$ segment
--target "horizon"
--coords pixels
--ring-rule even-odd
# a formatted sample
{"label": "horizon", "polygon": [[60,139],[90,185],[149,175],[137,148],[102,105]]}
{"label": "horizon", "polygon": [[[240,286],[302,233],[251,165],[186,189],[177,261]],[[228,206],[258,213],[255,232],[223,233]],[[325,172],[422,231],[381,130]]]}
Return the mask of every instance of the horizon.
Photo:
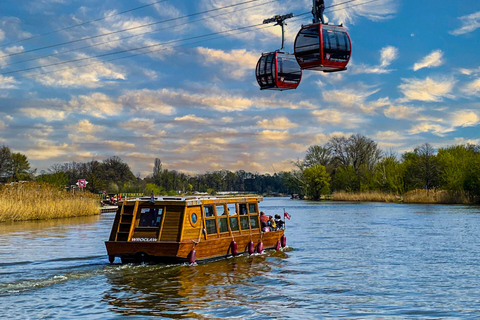
{"label": "horizon", "polygon": [[[412,3],[407,1],[379,0],[326,1],[325,16],[328,22],[343,23],[352,39],[352,56],[347,71],[330,74],[305,70],[299,89],[281,92],[260,91],[255,78],[255,66],[262,53],[279,49],[281,41],[280,27],[264,26],[249,32],[217,34],[222,31],[260,24],[263,20],[278,14],[294,13],[297,17],[286,21],[286,48],[291,52],[296,34],[302,25],[311,22],[311,15],[298,16],[311,10],[311,0],[293,1],[255,1],[237,0],[163,1],[147,0],[123,2],[116,0],[70,2],[46,0],[40,2],[24,1],[3,4],[0,24],[0,144],[27,156],[32,168],[47,170],[53,165],[74,162],[102,161],[115,155],[129,165],[133,173],[144,177],[152,173],[155,158],[161,158],[164,168],[192,175],[221,170],[269,173],[291,171],[295,159],[303,159],[309,146],[325,144],[333,135],[348,136],[358,133],[375,141],[383,151],[392,150],[401,154],[427,142],[436,148],[469,143],[479,145],[480,101],[479,31],[480,25],[480,2],[427,1]],[[161,44],[171,42],[160,50],[124,58],[139,51],[115,52]],[[107,37],[77,40],[109,32]],[[193,39],[211,33],[222,37]],[[227,6],[233,6],[225,10],[211,10]],[[206,15],[215,18],[202,20]],[[192,39],[185,43],[179,39]],[[62,64],[74,60],[75,64]]]}

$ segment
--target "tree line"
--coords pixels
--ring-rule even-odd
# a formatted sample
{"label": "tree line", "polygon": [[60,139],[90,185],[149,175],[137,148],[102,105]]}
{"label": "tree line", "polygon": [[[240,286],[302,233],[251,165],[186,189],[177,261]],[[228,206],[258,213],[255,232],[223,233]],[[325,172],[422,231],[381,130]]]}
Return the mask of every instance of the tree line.
{"label": "tree line", "polygon": [[278,193],[285,194],[297,194],[301,197],[305,196],[310,199],[318,199],[322,196],[336,191],[359,192],[378,191],[400,195],[412,190],[421,189],[441,189],[456,195],[468,198],[471,202],[480,202],[480,146],[471,144],[449,146],[435,150],[428,142],[400,155],[380,149],[375,141],[359,134],[354,134],[349,137],[339,136],[332,137],[326,144],[310,146],[307,150],[304,158],[293,162],[295,169],[289,172],[280,172],[272,175],[255,172],[221,170],[192,175],[164,168],[159,157],[155,159],[152,174],[142,178],[133,174],[129,166],[118,157],[114,156],[102,161],[93,160],[85,163],[75,163],[55,164],[48,170],[36,175],[36,170],[31,170],[27,157],[18,153],[12,153],[7,146],[0,147],[0,181],[5,182],[11,181],[32,180],[48,182],[62,188],[74,185],[80,177],[88,181],[87,190],[96,193],[106,190],[110,193],[150,193],[171,195],[181,193],[205,192],[211,194],[223,191],[254,192],[264,194]]}

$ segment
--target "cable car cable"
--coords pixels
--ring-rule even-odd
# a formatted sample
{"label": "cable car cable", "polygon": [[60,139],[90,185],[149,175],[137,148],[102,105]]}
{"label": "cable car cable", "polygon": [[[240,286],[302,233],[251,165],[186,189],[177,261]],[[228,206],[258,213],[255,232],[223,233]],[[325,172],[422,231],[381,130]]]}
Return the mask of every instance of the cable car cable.
{"label": "cable car cable", "polygon": [[[154,45],[136,48],[118,51],[116,52],[108,53],[91,57],[83,58],[60,62],[48,65],[40,66],[18,70],[2,73],[0,75],[4,75],[28,71],[36,69],[58,65],[75,62],[87,60],[110,55],[128,52],[150,48],[158,46],[165,46],[165,44],[196,39],[209,36],[220,34],[228,33],[234,31],[241,30],[249,28],[258,27],[264,25],[262,24],[247,26],[209,34],[205,35],[197,36],[185,39],[174,40]],[[357,5],[362,5],[371,2],[380,1],[378,0],[371,0]],[[133,55],[134,56],[155,52],[160,50],[156,50],[145,53],[141,53]],[[300,14],[295,17],[297,17],[312,13],[307,11],[306,13]],[[354,2],[359,0],[351,0],[344,3]],[[48,73],[61,71],[59,70],[55,70]],[[328,11],[331,12],[336,11],[341,9]],[[119,60],[118,59],[107,60],[107,61]],[[291,19],[294,20],[299,20],[297,19]],[[36,73],[39,74],[44,74],[42,73]],[[20,78],[25,78],[23,77],[17,77]],[[125,56],[121,58],[126,58]],[[60,70],[65,70],[64,68]]]}
{"label": "cable car cable", "polygon": [[18,64],[37,60],[45,58],[59,55],[77,51],[84,49],[112,43],[127,39],[141,36],[147,34],[169,29],[169,28],[182,26],[192,23],[210,19],[226,15],[235,12],[235,13],[246,10],[266,5],[274,2],[278,2],[278,0],[273,0],[260,4],[254,5],[249,7],[243,8],[238,9],[234,11],[226,12],[186,22],[179,24],[141,33],[117,39],[94,44],[69,50],[33,58],[14,62],[4,65],[4,68],[14,65]]}
{"label": "cable car cable", "polygon": [[[29,78],[32,76],[48,74],[64,71],[76,68],[80,68],[98,64],[102,63],[115,61],[152,53],[157,52],[165,48],[160,48],[162,49],[157,49],[146,52],[144,52],[133,54],[127,56],[114,58],[107,60],[90,63],[82,65],[68,67],[66,68],[49,71],[41,72],[30,74],[23,76],[17,77],[14,79],[20,79]],[[190,45],[204,42],[219,39],[228,36],[224,34],[214,38],[209,39],[205,39],[189,43],[176,46],[169,46],[169,48],[175,48],[184,47]],[[256,29],[260,30],[268,28],[272,28],[274,26],[265,26],[261,25],[263,26]],[[254,30],[248,30],[240,32],[234,34],[239,34],[251,32]]]}
{"label": "cable car cable", "polygon": [[169,22],[181,19],[199,15],[212,12],[234,7],[249,3],[256,2],[262,0],[249,0],[243,2],[230,5],[218,8],[216,8],[192,14],[165,20],[154,22],[147,24],[133,27],[102,34],[83,38],[69,41],[52,45],[46,46],[24,51],[1,56],[0,55],[0,59],[4,59],[4,58],[23,54],[51,48],[82,41],[88,40],[105,36],[133,30],[150,26],[163,23]]}
{"label": "cable car cable", "polygon": [[38,35],[27,38],[22,39],[5,44],[0,45],[0,48],[10,45],[15,44],[29,40],[34,39],[48,35],[67,30],[72,29],[76,27],[88,24],[93,22],[97,22],[115,16],[123,14],[148,7],[156,4],[168,1],[169,0],[161,0],[156,2],[148,4],[116,13],[100,18],[88,21],[78,24],[63,28],[52,31]]}

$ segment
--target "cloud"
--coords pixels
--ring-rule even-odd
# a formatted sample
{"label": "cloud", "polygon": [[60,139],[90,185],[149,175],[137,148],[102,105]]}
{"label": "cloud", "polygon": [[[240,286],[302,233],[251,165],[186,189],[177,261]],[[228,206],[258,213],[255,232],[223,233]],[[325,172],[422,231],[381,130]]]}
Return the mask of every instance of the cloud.
{"label": "cloud", "polygon": [[265,119],[257,122],[257,125],[265,129],[275,129],[277,130],[294,128],[298,126],[296,123],[292,123],[288,118],[284,117],[279,117],[272,120]]}
{"label": "cloud", "polygon": [[[380,21],[393,18],[398,9],[398,2],[391,0],[381,0],[373,2],[355,3],[355,2],[351,5],[340,5],[346,2],[343,0],[333,0],[330,5],[335,7],[331,10],[333,17],[331,20],[333,20],[335,24],[344,23],[354,23],[358,18],[363,17],[373,21]],[[328,7],[325,11],[326,16],[331,16]]]}
{"label": "cloud", "polygon": [[102,142],[105,144],[111,149],[118,151],[123,151],[126,149],[135,149],[135,144],[122,141],[118,141],[109,140]]}
{"label": "cloud", "polygon": [[35,160],[43,160],[52,159],[57,157],[66,155],[69,150],[69,145],[65,143],[60,144],[56,144],[50,141],[41,141],[36,143],[34,148],[29,149],[23,153],[30,159]]}
{"label": "cloud", "polygon": [[386,131],[378,131],[373,137],[374,140],[378,140],[383,141],[387,140],[388,141],[393,141],[406,139],[406,137],[402,135],[397,132],[390,130]]}
{"label": "cloud", "polygon": [[316,110],[312,112],[313,116],[317,117],[317,121],[321,123],[325,123],[331,125],[338,125],[342,126],[346,128],[358,128],[360,124],[364,123],[365,121],[362,117],[357,117],[349,113],[343,113],[335,109],[325,109],[323,110]]}
{"label": "cloud", "polygon": [[68,102],[68,107],[73,111],[77,113],[86,114],[99,118],[105,118],[109,116],[119,115],[122,110],[122,105],[116,101],[113,100],[104,93],[97,92],[88,96],[86,95],[81,95],[77,97],[72,98],[72,100]]}
{"label": "cloud", "polygon": [[470,110],[461,110],[463,111],[458,111],[452,114],[451,121],[452,125],[456,127],[467,127],[476,126],[480,121],[479,115],[476,113]]}
{"label": "cloud", "polygon": [[15,84],[17,83],[14,79],[13,77],[5,77],[1,75],[0,76],[0,89],[12,89],[16,88]]}
{"label": "cloud", "polygon": [[396,119],[408,119],[406,120],[416,119],[419,115],[419,113],[422,109],[423,108],[405,106],[399,105],[401,106],[395,106],[391,105],[390,107],[384,110],[384,114],[389,118]]}
{"label": "cloud", "polygon": [[171,100],[175,100],[179,95],[167,89],[157,90],[153,90],[143,89],[141,90],[135,90],[129,91],[122,95],[119,100],[123,105],[132,109],[132,112],[144,111],[149,112],[155,112],[160,114],[169,115],[174,114],[176,110],[168,103],[165,101]]}
{"label": "cloud", "polygon": [[284,141],[290,139],[290,134],[289,136],[288,131],[266,130],[263,130],[263,131],[259,133],[259,138],[263,140],[267,140]]}
{"label": "cloud", "polygon": [[10,46],[12,47],[7,47],[3,50],[0,50],[0,67],[4,68],[5,67],[7,66],[10,60],[10,59],[9,55],[22,52],[24,51],[24,48],[21,46]]}
{"label": "cloud", "polygon": [[203,63],[206,65],[213,65],[217,67],[219,64],[222,65],[221,74],[233,79],[243,79],[252,74],[260,55],[259,53],[255,53],[249,52],[245,49],[235,49],[228,52],[226,51],[201,47],[197,47],[197,51],[204,59]]}
{"label": "cloud", "polygon": [[464,93],[467,95],[478,95],[480,92],[480,78],[469,83],[464,87],[461,89],[463,93]]}
{"label": "cloud", "polygon": [[35,118],[42,118],[46,120],[47,122],[58,121],[64,120],[68,115],[68,113],[64,111],[44,108],[21,108],[20,110],[26,117],[34,119]]}
{"label": "cloud", "polygon": [[398,58],[398,49],[392,46],[388,46],[381,49],[380,54],[380,61],[379,65],[375,66],[368,66],[363,64],[357,65],[352,65],[352,74],[384,74],[389,73],[393,70],[387,68],[392,62]]}
{"label": "cloud", "polygon": [[192,114],[188,115],[186,115],[182,117],[177,117],[174,119],[175,121],[184,122],[190,122],[201,123],[205,124],[210,122],[210,121],[204,118],[198,117]]}
{"label": "cloud", "polygon": [[5,122],[1,120],[0,121],[0,130],[5,130],[3,129],[7,128],[7,126]]}
{"label": "cloud", "polygon": [[423,68],[426,68],[437,67],[443,64],[444,63],[443,56],[443,51],[441,50],[435,50],[421,60],[421,61],[414,64],[413,69],[415,71],[417,71]]}
{"label": "cloud", "polygon": [[154,119],[149,119],[135,118],[119,124],[122,128],[136,132],[154,132]]}
{"label": "cloud", "polygon": [[[89,60],[88,61],[88,66],[76,66],[66,65],[56,66],[53,73],[51,68],[43,67],[40,72],[32,72],[25,75],[27,77],[33,79],[45,86],[52,87],[61,87],[65,88],[72,87],[79,87],[96,88],[104,86],[107,83],[112,80],[125,80],[127,76],[111,63],[102,62],[94,58]],[[49,65],[63,62],[60,59],[51,57],[52,58],[39,59],[39,65]],[[83,54],[76,54],[74,59],[82,59],[90,57]]]}
{"label": "cloud", "polygon": [[457,36],[460,35],[472,32],[479,28],[480,28],[480,11],[467,15],[459,17],[462,23],[461,27],[450,32],[450,34]]}
{"label": "cloud", "polygon": [[446,78],[435,80],[428,77],[424,80],[414,78],[412,79],[402,79],[404,83],[399,86],[400,91],[406,96],[399,101],[404,102],[414,100],[430,102],[436,102],[443,101],[443,98],[447,97],[450,98],[454,98],[450,94],[456,82],[453,78]]}
{"label": "cloud", "polygon": [[370,91],[368,91],[369,88],[365,86],[361,86],[361,88],[357,90],[353,89],[334,90],[326,91],[325,90],[322,94],[324,102],[332,103],[336,103],[342,106],[346,107],[350,107],[359,106],[363,105],[366,99],[367,98],[377,92],[378,92],[378,89]]}
{"label": "cloud", "polygon": [[455,129],[450,126],[443,126],[439,124],[435,124],[427,122],[423,122],[421,123],[413,126],[409,131],[410,134],[415,134],[432,132],[430,133],[440,136],[444,136],[445,134],[454,130]]}
{"label": "cloud", "polygon": [[104,131],[106,128],[102,126],[98,126],[91,123],[87,120],[86,119],[79,121],[76,125],[70,126],[69,124],[68,129],[72,132],[83,134],[92,134]]}

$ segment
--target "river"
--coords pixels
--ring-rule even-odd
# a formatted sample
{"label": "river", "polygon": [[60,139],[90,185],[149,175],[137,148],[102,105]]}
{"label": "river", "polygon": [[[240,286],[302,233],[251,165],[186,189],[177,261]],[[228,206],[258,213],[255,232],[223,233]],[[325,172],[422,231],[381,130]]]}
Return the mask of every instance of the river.
{"label": "river", "polygon": [[0,301],[3,316],[10,319],[116,319],[124,317],[166,319],[370,319],[465,319],[480,318],[480,208],[467,206],[411,205],[376,203],[311,202],[282,198],[265,198],[260,207],[269,215],[286,211],[291,215],[286,232],[288,247],[282,251],[250,256],[243,256],[197,265],[134,265],[108,264],[104,242],[109,236],[114,213],[93,217],[62,220],[0,224]]}

